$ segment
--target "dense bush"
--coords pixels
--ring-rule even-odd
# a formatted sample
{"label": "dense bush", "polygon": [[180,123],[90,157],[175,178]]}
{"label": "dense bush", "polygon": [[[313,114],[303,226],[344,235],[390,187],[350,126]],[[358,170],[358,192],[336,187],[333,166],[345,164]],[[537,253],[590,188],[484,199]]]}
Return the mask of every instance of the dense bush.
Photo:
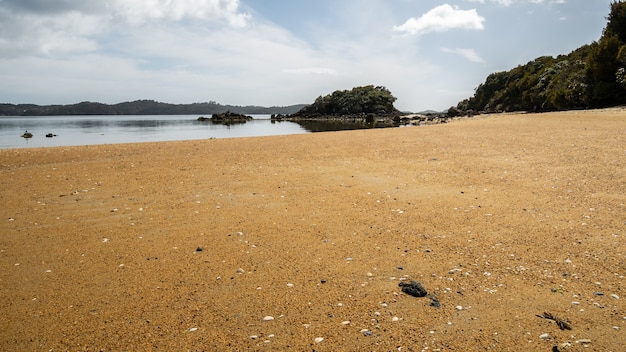
{"label": "dense bush", "polygon": [[368,86],[356,87],[350,90],[336,91],[328,95],[318,97],[314,103],[302,109],[297,115],[309,115],[313,114],[324,115],[343,115],[366,114],[384,114],[398,111],[392,104],[397,100],[386,87],[369,85]]}

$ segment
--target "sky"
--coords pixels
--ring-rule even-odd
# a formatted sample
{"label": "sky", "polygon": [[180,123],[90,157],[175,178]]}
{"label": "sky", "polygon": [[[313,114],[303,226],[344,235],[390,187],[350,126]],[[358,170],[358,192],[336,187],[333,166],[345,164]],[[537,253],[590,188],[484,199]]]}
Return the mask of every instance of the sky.
{"label": "sky", "polygon": [[612,0],[192,0],[0,0],[0,103],[67,104],[90,101],[112,104],[142,99],[178,104],[214,101],[222,104],[276,106],[312,103],[318,96],[369,84],[387,87],[397,99],[395,106],[402,111],[444,110],[473,95],[474,90],[490,73],[511,69],[541,56],[564,54],[600,38]]}

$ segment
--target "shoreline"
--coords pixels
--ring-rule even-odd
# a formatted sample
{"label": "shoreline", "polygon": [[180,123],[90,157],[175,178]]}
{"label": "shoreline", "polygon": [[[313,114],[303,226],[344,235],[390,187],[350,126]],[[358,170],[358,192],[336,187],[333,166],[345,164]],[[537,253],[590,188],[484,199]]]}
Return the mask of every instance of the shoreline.
{"label": "shoreline", "polygon": [[[4,221],[0,243],[0,299],[5,317],[0,324],[0,349],[5,350],[341,350],[497,350],[501,351],[566,349],[620,350],[625,343],[623,331],[626,327],[626,204],[626,120],[623,109],[531,114],[494,114],[415,128],[375,129],[262,137],[0,150],[0,221]],[[417,280],[442,306],[432,308],[430,298],[416,298],[403,293],[399,283]],[[545,311],[569,321],[573,330],[561,330],[554,321],[539,318]]]}

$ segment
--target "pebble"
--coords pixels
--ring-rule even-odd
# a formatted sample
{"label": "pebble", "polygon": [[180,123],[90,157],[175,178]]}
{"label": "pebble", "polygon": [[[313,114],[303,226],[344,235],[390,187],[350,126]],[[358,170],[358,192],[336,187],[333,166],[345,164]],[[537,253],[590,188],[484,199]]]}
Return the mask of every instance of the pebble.
{"label": "pebble", "polygon": [[575,343],[587,344],[591,344],[592,341],[589,339],[580,339],[575,341],[577,342]]}
{"label": "pebble", "polygon": [[459,311],[463,310],[464,309],[463,306],[458,305],[454,307],[456,308],[455,309]]}
{"label": "pebble", "polygon": [[192,332],[196,331],[199,329],[196,327],[192,328],[190,328],[189,331]]}
{"label": "pebble", "polygon": [[324,339],[325,338],[319,337],[318,337],[314,339],[315,343],[321,343]]}
{"label": "pebble", "polygon": [[254,340],[259,338],[258,337],[257,335],[256,335],[251,335],[250,338]]}
{"label": "pebble", "polygon": [[399,318],[396,316],[395,316],[392,318],[392,322],[396,322],[399,321]]}
{"label": "pebble", "polygon": [[547,339],[551,336],[547,333],[543,333],[545,334],[542,334],[538,337],[541,339]]}
{"label": "pebble", "polygon": [[288,287],[292,288],[293,286],[294,288],[294,284],[290,283],[288,283],[287,286]]}
{"label": "pebble", "polygon": [[571,347],[571,343],[567,342],[560,344],[559,346],[561,350],[569,349]]}
{"label": "pebble", "polygon": [[237,271],[237,273],[241,274],[246,272],[241,268],[238,268]]}
{"label": "pebble", "polygon": [[350,323],[350,321],[344,321],[343,320],[342,325],[349,325]]}
{"label": "pebble", "polygon": [[274,317],[272,316],[266,316],[261,320],[266,321],[273,321],[274,319]]}
{"label": "pebble", "polygon": [[619,299],[619,296],[616,294],[611,294],[611,297],[615,299]]}

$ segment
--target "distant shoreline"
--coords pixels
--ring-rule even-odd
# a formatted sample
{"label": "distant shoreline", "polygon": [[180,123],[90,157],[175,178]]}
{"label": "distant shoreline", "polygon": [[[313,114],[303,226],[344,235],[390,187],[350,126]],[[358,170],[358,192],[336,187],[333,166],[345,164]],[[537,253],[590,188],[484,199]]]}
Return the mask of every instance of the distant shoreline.
{"label": "distant shoreline", "polygon": [[0,104],[0,116],[61,116],[84,115],[196,115],[207,115],[229,111],[241,114],[294,114],[307,104],[299,104],[287,106],[274,106],[268,107],[251,105],[247,106],[225,105],[213,101],[200,103],[182,104],[172,104],[148,100],[137,100],[137,101],[108,104],[93,102],[83,102],[75,104],[63,105],[12,104],[6,103]]}

